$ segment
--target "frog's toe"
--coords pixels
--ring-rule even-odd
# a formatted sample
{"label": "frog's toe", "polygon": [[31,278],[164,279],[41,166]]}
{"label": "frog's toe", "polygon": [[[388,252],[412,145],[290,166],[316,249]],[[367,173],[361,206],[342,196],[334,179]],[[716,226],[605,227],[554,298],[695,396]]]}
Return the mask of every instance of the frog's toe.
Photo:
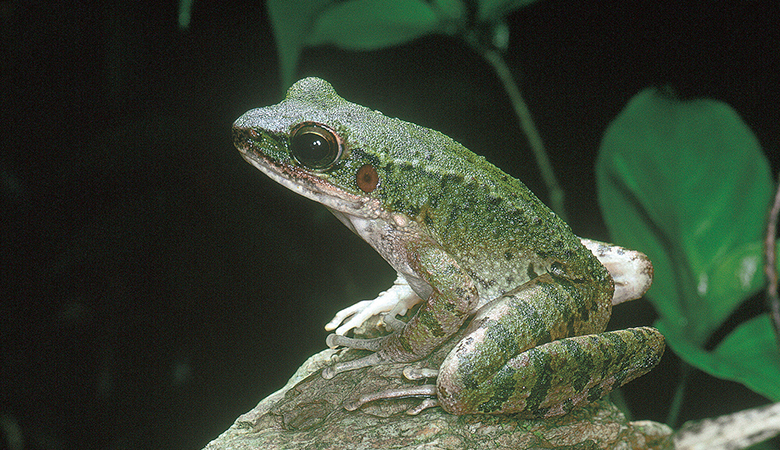
{"label": "frog's toe", "polygon": [[427,398],[422,400],[420,404],[415,407],[410,409],[406,411],[406,414],[411,415],[417,415],[424,410],[430,408],[434,407],[439,406],[438,398]]}
{"label": "frog's toe", "polygon": [[403,374],[406,379],[412,381],[425,379],[430,378],[438,378],[439,369],[421,368],[412,366],[408,366],[403,370]]}
{"label": "frog's toe", "polygon": [[[406,412],[416,414],[427,408],[438,405],[438,403],[435,399],[436,395],[436,385],[431,384],[386,390],[363,395],[353,401],[344,403],[344,408],[350,411],[353,411],[370,402],[385,399],[395,399],[413,397],[434,397],[428,398],[420,405]],[[434,400],[435,404],[428,402],[428,400]]]}
{"label": "frog's toe", "polygon": [[377,353],[373,353],[373,354],[360,358],[348,361],[336,363],[323,369],[322,373],[322,377],[326,379],[331,379],[339,373],[357,369],[381,364],[386,361]]}
{"label": "frog's toe", "polygon": [[351,338],[336,334],[329,334],[326,339],[326,345],[331,348],[344,347],[361,350],[378,351],[387,337],[382,337],[371,339],[359,339]]}
{"label": "frog's toe", "polygon": [[350,330],[359,326],[374,313],[370,308],[372,301],[368,300],[364,300],[357,303],[336,313],[333,319],[325,325],[325,330],[330,331],[336,330],[335,334],[344,335]]}
{"label": "frog's toe", "polygon": [[382,316],[382,320],[386,327],[392,331],[396,332],[400,332],[406,326],[406,322],[403,321],[396,318],[394,314],[386,314]]}

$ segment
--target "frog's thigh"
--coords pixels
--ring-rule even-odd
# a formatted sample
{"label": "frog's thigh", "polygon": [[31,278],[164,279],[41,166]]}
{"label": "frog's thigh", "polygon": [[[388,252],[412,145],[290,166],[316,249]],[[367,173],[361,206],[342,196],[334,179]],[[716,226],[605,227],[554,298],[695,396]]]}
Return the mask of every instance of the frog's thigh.
{"label": "frog's thigh", "polygon": [[646,373],[657,364],[664,350],[663,336],[654,328],[642,327],[562,339],[535,347],[509,359],[503,364],[485,367],[480,357],[460,358],[453,349],[448,357],[437,381],[438,396],[442,407],[449,412],[456,414],[485,413],[518,413],[524,417],[550,417],[565,414],[579,404],[595,401],[614,389]]}
{"label": "frog's thigh", "polygon": [[[610,300],[595,289],[585,289],[571,283],[556,282],[550,274],[544,274],[493,301],[478,311],[470,324],[465,336],[453,349],[442,363],[438,383],[441,398],[452,403],[455,410],[464,413],[473,410],[493,396],[488,386],[501,367],[527,350],[549,342],[569,336],[591,334],[603,331],[609,318],[610,310]],[[464,387],[458,392],[458,386]]]}

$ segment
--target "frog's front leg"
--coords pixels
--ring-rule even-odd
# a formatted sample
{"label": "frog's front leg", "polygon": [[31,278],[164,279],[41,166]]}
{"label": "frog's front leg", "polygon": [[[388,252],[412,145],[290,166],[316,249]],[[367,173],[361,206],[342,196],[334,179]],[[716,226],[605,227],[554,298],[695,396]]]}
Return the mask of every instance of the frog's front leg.
{"label": "frog's front leg", "polygon": [[343,346],[351,348],[372,350],[376,353],[363,358],[336,364],[323,370],[322,375],[326,378],[331,378],[340,372],[378,364],[415,361],[428,355],[457,331],[475,308],[479,299],[479,294],[471,278],[450,255],[435,243],[427,242],[407,243],[405,249],[406,260],[411,269],[430,289],[430,294],[412,319],[398,331],[384,337],[373,339],[352,339],[334,334],[328,336],[327,343],[330,347]]}
{"label": "frog's front leg", "polygon": [[338,312],[334,317],[324,328],[328,331],[334,331],[338,335],[344,335],[351,330],[361,326],[368,318],[381,313],[387,313],[388,317],[393,318],[397,315],[403,315],[412,307],[422,301],[411,288],[403,275],[399,273],[393,285],[387,290],[380,293],[375,299],[361,301]]}

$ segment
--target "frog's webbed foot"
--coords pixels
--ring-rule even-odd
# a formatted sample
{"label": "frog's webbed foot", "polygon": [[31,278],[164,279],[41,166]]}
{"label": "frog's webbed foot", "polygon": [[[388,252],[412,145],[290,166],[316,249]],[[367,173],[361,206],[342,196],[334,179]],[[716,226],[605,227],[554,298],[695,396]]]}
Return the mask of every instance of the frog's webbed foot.
{"label": "frog's webbed foot", "polygon": [[411,415],[417,415],[424,410],[430,408],[435,407],[440,405],[438,398],[424,398],[419,405],[406,411],[406,414]]}

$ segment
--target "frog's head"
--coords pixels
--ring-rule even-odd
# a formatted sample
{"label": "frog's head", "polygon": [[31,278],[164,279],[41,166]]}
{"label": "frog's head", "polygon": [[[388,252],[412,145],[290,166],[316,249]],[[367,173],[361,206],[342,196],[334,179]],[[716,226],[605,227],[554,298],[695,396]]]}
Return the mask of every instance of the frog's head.
{"label": "frog's head", "polygon": [[298,193],[338,211],[365,216],[373,209],[370,195],[377,187],[379,179],[375,168],[348,139],[351,128],[343,119],[366,114],[368,110],[345,101],[338,96],[332,86],[323,80],[315,78],[304,78],[290,88],[284,101],[278,104],[249,111],[236,120],[233,127],[233,142],[246,160],[277,182]]}
{"label": "frog's head", "polygon": [[460,146],[442,134],[407,122],[385,116],[381,113],[347,101],[338,96],[330,84],[318,78],[305,78],[292,85],[282,103],[249,111],[235,121],[233,128],[234,143],[246,160],[276,181],[294,191],[338,211],[367,218],[376,217],[383,211],[405,209],[412,211],[427,202],[431,190],[418,180],[425,173],[442,174],[448,166],[456,173],[463,169],[453,166],[453,146]]}

